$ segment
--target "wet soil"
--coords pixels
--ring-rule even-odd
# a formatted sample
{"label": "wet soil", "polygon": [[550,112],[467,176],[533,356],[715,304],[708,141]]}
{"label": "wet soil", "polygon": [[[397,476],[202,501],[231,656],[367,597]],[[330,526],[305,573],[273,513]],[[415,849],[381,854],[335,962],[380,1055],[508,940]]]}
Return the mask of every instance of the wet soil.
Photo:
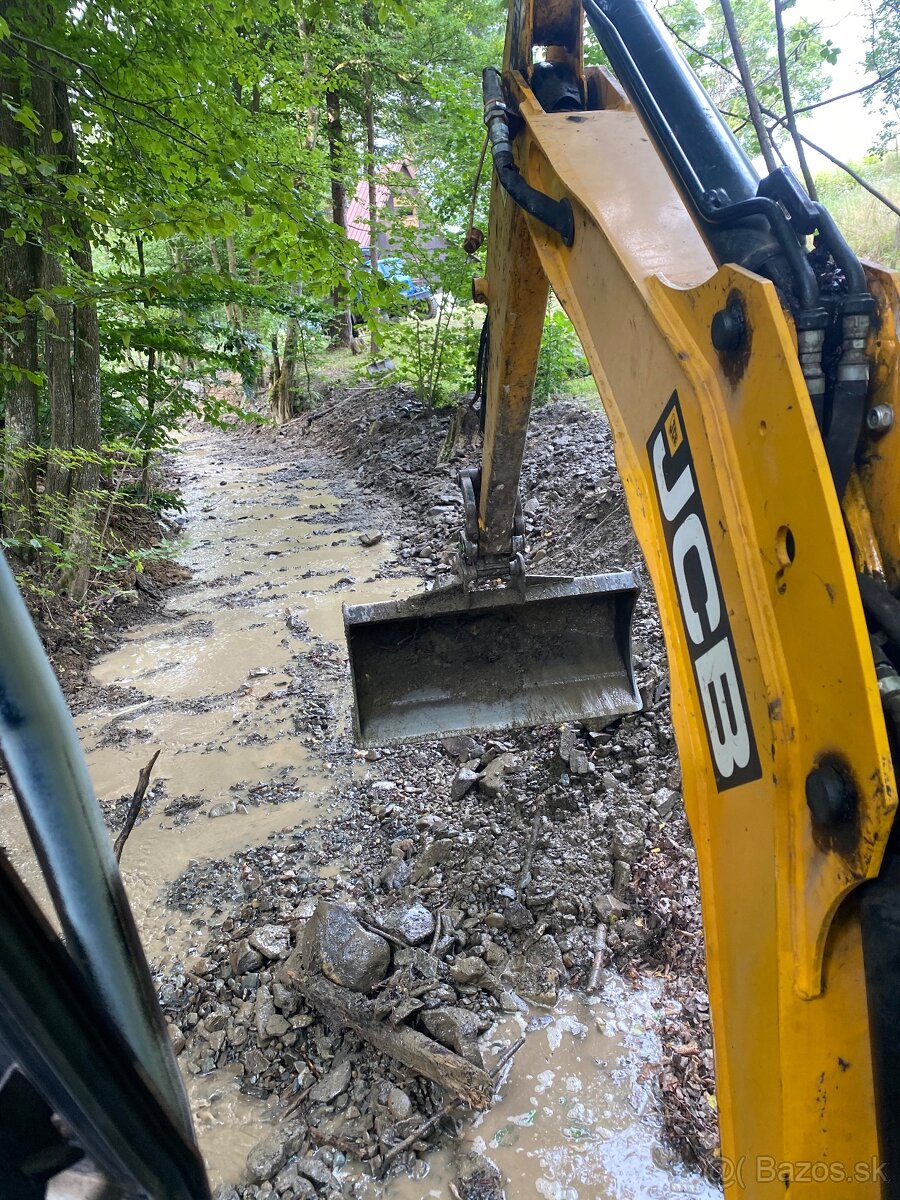
{"label": "wet soil", "polygon": [[[575,726],[364,752],[352,748],[341,604],[400,597],[445,579],[460,512],[453,476],[466,455],[436,466],[448,415],[426,413],[404,392],[367,391],[331,399],[311,423],[303,418],[281,431],[191,432],[180,467],[188,506],[183,564],[193,577],[170,594],[163,608],[96,663],[90,682],[77,694],[77,720],[94,782],[113,833],[120,827],[139,768],[162,748],[143,814],[125,848],[122,866],[193,1105],[202,1148],[222,1196],[473,1196],[614,1197],[717,1194],[686,1162],[715,1174],[715,1099],[695,875],[667,706],[665,662],[651,596],[645,591],[639,606],[634,647],[645,712],[592,731]],[[487,1068],[523,1034],[524,1045],[498,1076],[494,1106],[481,1118],[452,1108],[421,1137],[411,1136],[445,1107],[444,1091],[329,1021],[282,985],[280,965],[321,899],[342,902],[371,930],[397,929],[403,914],[424,909],[428,933],[391,935],[394,972],[384,1010],[411,1024],[450,1010],[473,1022]],[[559,404],[536,414],[524,484],[532,557],[542,570],[598,571],[638,565],[602,417]],[[1,796],[0,828],[22,871],[34,881],[10,796]],[[461,1164],[471,1152],[497,1165],[501,1182],[472,1184]],[[603,930],[606,950],[597,996],[586,992]]]}

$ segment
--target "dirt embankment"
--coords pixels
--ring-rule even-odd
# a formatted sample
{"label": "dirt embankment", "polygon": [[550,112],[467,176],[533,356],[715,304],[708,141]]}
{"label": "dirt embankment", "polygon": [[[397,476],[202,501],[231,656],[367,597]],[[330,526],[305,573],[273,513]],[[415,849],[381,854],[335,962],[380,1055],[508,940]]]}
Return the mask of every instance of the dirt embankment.
{"label": "dirt embankment", "polygon": [[[50,566],[46,574],[39,563],[12,562],[32,618],[66,695],[72,703],[88,678],[91,663],[100,653],[116,644],[124,630],[155,618],[169,589],[184,582],[191,573],[168,556],[157,554],[164,542],[177,539],[183,519],[172,513],[162,517],[144,507],[112,504],[107,535],[108,547],[120,557],[115,566],[106,561],[96,567],[85,603],[75,603],[59,586]],[[126,562],[126,552],[137,551],[136,566]]]}

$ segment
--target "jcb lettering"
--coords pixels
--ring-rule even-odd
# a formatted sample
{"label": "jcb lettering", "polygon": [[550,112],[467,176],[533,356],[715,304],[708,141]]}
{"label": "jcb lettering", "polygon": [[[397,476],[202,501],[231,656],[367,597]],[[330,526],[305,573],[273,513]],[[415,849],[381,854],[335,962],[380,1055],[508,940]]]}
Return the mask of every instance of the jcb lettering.
{"label": "jcb lettering", "polygon": [[696,512],[690,512],[678,527],[673,538],[672,551],[673,565],[686,627],[691,641],[698,646],[704,642],[704,632],[699,611],[694,606],[686,563],[688,554],[692,551],[696,552],[704,586],[703,603],[707,620],[706,635],[713,633],[718,627],[721,614],[721,608],[710,549],[700,517]]}
{"label": "jcb lettering", "polygon": [[677,393],[673,394],[647,445],[673,574],[716,779],[720,791],[745,783],[762,775],[746,699],[721,586]]}
{"label": "jcb lettering", "polygon": [[717,644],[696,659],[695,666],[713,757],[720,774],[727,779],[737,769],[746,767],[750,758],[750,741],[746,716],[739,692],[736,668],[727,638],[722,638]]}

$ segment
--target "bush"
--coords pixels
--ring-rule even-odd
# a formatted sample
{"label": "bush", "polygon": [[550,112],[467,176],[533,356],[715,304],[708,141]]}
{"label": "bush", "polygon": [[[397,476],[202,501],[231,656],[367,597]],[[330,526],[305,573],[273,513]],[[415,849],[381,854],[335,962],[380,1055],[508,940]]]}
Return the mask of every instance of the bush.
{"label": "bush", "polygon": [[451,403],[461,394],[473,389],[479,334],[479,328],[472,305],[458,304],[453,297],[445,294],[439,301],[437,316],[428,322],[415,315],[401,322],[383,326],[379,334],[382,351],[394,364],[388,378],[411,384],[421,400],[433,407]]}
{"label": "bush", "polygon": [[571,380],[588,376],[590,369],[576,332],[565,312],[558,308],[548,309],[542,336],[540,353],[535,382],[534,397],[536,403],[541,404],[566,393],[566,384]]}

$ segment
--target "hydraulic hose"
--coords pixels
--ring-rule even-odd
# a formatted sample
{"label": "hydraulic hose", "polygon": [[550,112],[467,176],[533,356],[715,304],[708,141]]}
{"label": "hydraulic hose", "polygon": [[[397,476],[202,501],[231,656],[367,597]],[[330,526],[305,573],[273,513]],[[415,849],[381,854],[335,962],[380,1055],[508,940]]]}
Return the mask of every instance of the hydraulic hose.
{"label": "hydraulic hose", "polygon": [[814,273],[780,206],[759,192],[760,181],[756,171],[686,61],[671,46],[655,14],[639,0],[584,0],[584,12],[617,76],[674,175],[718,263],[734,263],[771,278],[798,311],[819,310],[818,289]]}
{"label": "hydraulic hose", "polygon": [[530,186],[520,174],[513,157],[508,120],[508,114],[499,73],[495,68],[487,67],[483,72],[484,122],[488,131],[493,163],[500,184],[517,205],[532,216],[557,232],[566,246],[572,246],[574,239],[574,219],[571,205],[567,199],[559,201]]}

